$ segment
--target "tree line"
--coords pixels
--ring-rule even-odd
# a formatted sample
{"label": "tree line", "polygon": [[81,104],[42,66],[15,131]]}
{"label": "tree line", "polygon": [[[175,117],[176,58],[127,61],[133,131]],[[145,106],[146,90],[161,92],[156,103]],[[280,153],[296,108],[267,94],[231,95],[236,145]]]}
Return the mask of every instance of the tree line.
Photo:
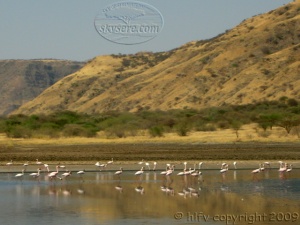
{"label": "tree line", "polygon": [[40,115],[13,115],[0,118],[0,132],[5,133],[7,137],[18,138],[38,138],[47,137],[51,138],[66,137],[96,137],[100,131],[104,132],[107,138],[122,138],[130,136],[135,136],[145,132],[152,137],[161,137],[168,133],[176,133],[180,136],[187,136],[190,132],[197,131],[214,131],[218,129],[232,129],[239,138],[239,131],[243,125],[247,124],[256,123],[258,127],[265,131],[274,127],[283,127],[288,134],[294,129],[299,137],[298,130],[300,123],[300,106],[296,100],[283,97],[276,101],[266,101],[253,104],[241,105],[226,105],[218,107],[211,107],[200,110],[192,109],[176,109],[165,111],[148,111],[142,110],[134,113],[128,112],[117,112],[115,111],[91,115],[69,111],[56,112],[48,115],[38,114]]}

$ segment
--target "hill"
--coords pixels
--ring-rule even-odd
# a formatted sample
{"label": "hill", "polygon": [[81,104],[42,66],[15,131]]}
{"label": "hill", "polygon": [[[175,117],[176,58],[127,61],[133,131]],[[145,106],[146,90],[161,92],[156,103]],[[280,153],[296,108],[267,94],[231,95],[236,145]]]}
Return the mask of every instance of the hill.
{"label": "hill", "polygon": [[114,110],[123,111],[183,109],[188,108],[200,109],[210,106],[218,106],[226,104],[240,105],[269,100],[277,100],[284,96],[291,98],[300,99],[300,45],[300,1],[298,0],[275,10],[247,19],[234,28],[209,40],[193,41],[171,51],[158,53],[142,52],[130,55],[115,55],[99,56],[91,60],[80,70],[62,79],[41,93],[37,98],[28,102],[14,112],[24,114],[51,113],[56,111],[67,110],[83,112],[90,114]]}
{"label": "hill", "polygon": [[0,110],[0,115],[4,115],[8,114],[19,107],[21,105],[35,98],[43,91],[48,87],[52,85],[57,81],[67,75],[74,72],[82,67],[84,63],[78,62],[69,61],[61,60],[0,60],[0,99],[1,103]]}

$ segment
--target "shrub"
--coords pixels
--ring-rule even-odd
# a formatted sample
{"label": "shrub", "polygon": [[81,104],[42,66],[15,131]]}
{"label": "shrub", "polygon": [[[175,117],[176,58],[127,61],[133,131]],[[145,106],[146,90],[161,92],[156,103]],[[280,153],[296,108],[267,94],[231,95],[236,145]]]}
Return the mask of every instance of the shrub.
{"label": "shrub", "polygon": [[32,130],[29,128],[28,128],[21,126],[16,126],[11,129],[7,131],[6,132],[7,136],[13,138],[31,138],[32,136]]}
{"label": "shrub", "polygon": [[163,134],[164,130],[163,127],[159,126],[154,126],[150,128],[149,129],[149,133],[151,137],[161,137],[165,136]]}
{"label": "shrub", "polygon": [[96,133],[89,129],[88,129],[76,124],[66,124],[62,132],[63,136],[70,137],[88,137],[92,137],[96,135]]}
{"label": "shrub", "polygon": [[190,131],[190,130],[189,126],[185,123],[181,123],[177,125],[176,128],[176,133],[180,136],[187,136],[189,131]]}

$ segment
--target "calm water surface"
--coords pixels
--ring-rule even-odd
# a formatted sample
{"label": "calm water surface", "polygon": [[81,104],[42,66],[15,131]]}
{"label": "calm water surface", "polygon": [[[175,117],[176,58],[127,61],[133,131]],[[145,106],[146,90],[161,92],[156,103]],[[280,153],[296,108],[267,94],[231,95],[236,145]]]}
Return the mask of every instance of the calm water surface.
{"label": "calm water surface", "polygon": [[115,165],[111,170],[87,172],[81,177],[75,172],[84,166],[73,166],[67,167],[74,172],[65,180],[48,181],[46,173],[41,173],[39,182],[25,173],[23,180],[15,178],[16,172],[9,171],[0,173],[1,212],[0,216],[1,224],[16,224],[25,225],[42,224],[79,225],[104,224],[108,225],[119,224],[128,224],[132,225],[141,224],[203,224],[207,225],[236,224],[300,224],[300,169],[295,168],[289,173],[280,174],[277,169],[265,169],[265,171],[253,176],[250,168],[239,170],[230,169],[224,174],[220,174],[219,170],[216,165],[207,165],[202,171],[202,176],[198,177],[186,176],[176,176],[178,172],[182,171],[182,165],[177,166],[172,175],[167,177],[160,174],[160,171],[145,171],[141,178],[135,176],[134,174],[139,165],[131,165],[123,166],[124,171],[120,177],[114,175],[114,171],[120,166]]}

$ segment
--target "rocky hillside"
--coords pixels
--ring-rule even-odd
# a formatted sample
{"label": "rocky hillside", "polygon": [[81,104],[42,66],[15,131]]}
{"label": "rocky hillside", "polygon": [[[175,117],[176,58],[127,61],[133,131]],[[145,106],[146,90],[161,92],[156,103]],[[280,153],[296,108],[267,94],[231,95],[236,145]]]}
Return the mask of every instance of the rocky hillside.
{"label": "rocky hillside", "polygon": [[201,108],[226,104],[246,104],[261,101],[278,99],[283,96],[300,100],[300,1],[298,0],[277,9],[248,19],[234,28],[210,40],[194,41],[171,51],[158,53],[141,52],[133,55],[122,55],[100,56],[93,59],[80,70],[62,79],[46,90],[35,99],[25,104],[13,113],[27,114],[40,113],[48,113],[59,110],[69,110],[91,114],[110,110],[133,111],[145,109],[154,110],[158,109],[163,110],[175,108]]}
{"label": "rocky hillside", "polygon": [[0,109],[0,115],[5,115],[16,109],[21,105],[35,98],[43,91],[47,88],[52,85],[57,81],[65,76],[78,70],[83,66],[83,63],[79,62],[66,61],[62,60],[0,60],[0,100],[1,104]]}

